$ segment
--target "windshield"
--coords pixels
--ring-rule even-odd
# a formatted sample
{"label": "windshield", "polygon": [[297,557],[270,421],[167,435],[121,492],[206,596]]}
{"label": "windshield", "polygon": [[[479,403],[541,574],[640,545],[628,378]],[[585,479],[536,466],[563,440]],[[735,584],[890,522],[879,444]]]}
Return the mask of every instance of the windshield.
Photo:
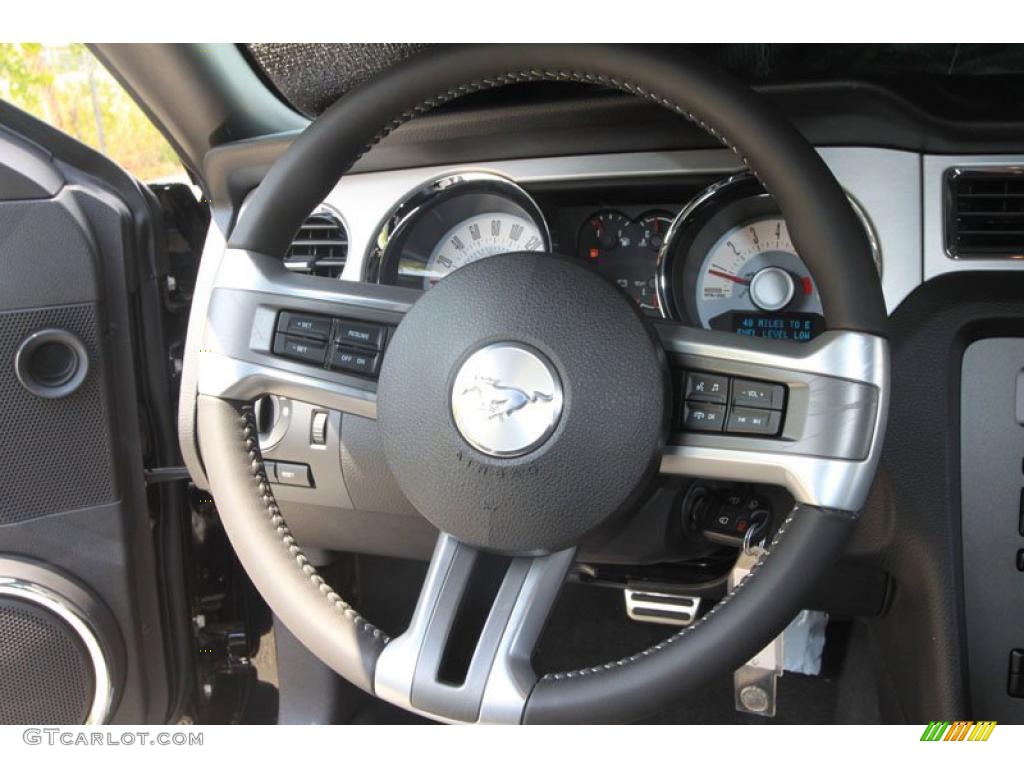
{"label": "windshield", "polygon": [[[980,103],[983,96],[997,88],[1004,108],[1006,97],[1024,107],[1024,45],[978,44],[717,44],[680,46],[731,72],[749,84],[758,85],[854,80],[884,86],[921,100],[934,90],[956,94],[958,102]],[[428,46],[423,44],[335,44],[297,43],[293,44],[247,44],[242,47],[256,68],[296,110],[315,117],[352,87]],[[1006,78],[1012,78],[1015,88],[1006,88]]]}

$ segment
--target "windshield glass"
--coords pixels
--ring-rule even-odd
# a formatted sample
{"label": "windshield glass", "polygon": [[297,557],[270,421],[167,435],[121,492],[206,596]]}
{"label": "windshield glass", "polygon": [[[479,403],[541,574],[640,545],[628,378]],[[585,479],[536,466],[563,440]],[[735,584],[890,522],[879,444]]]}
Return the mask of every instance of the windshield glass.
{"label": "windshield glass", "polygon": [[[936,103],[948,105],[952,94],[959,105],[980,103],[996,94],[1004,107],[1006,94],[1024,93],[1024,46],[994,44],[717,44],[677,46],[732,72],[749,85],[762,85],[855,80],[888,88],[920,101],[932,95]],[[346,91],[400,61],[429,46],[422,44],[339,44],[293,43],[285,44],[246,44],[243,48],[259,73],[297,110],[309,116],[318,115]],[[1016,88],[1006,88],[1006,77],[1013,78]]]}

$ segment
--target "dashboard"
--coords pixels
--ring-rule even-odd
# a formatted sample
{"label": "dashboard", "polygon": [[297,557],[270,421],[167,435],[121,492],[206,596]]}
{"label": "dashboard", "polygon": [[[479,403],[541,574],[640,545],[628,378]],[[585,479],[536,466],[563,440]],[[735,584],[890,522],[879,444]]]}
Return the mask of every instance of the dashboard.
{"label": "dashboard", "polygon": [[[450,273],[470,263],[499,254],[548,250],[582,262],[627,294],[644,314],[656,318],[680,320],[701,328],[804,343],[826,330],[821,300],[813,278],[793,244],[787,226],[770,194],[749,174],[736,174],[701,187],[701,178],[650,185],[642,183],[587,186],[585,191],[569,185],[547,184],[532,192],[502,175],[479,171],[445,176],[420,186],[397,205],[378,235],[371,260],[372,276],[380,283],[428,290]],[[866,216],[856,207],[880,269],[877,241]]]}
{"label": "dashboard", "polygon": [[[623,291],[656,323],[668,319],[723,332],[804,341],[823,329],[818,292],[771,199],[741,168],[735,155],[727,150],[691,150],[495,160],[484,163],[414,167],[349,174],[324,198],[323,209],[332,211],[346,234],[347,254],[340,279],[349,283],[385,283],[409,304],[458,268],[500,252],[547,250],[585,263]],[[273,402],[260,436],[266,459],[307,466],[308,485],[283,485],[275,491],[301,531],[333,547],[421,557],[429,553],[434,533],[396,491],[381,502],[381,488],[393,489],[372,419],[332,411],[330,403],[305,402],[299,376],[288,397]],[[942,241],[942,206],[925,207],[922,170],[934,159],[936,169],[929,181],[940,186],[939,160],[915,152],[864,147],[835,147],[818,150],[860,213],[881,274],[885,301],[890,314],[929,277],[963,269],[1007,268],[1006,260],[956,260],[939,253],[929,268],[928,242]],[[336,380],[349,410],[373,395],[375,378],[341,360],[325,369],[311,391],[323,394],[324,379]],[[405,534],[375,541],[354,538],[346,517],[382,513]],[[205,294],[223,256],[214,227],[194,301],[209,301]],[[311,298],[331,295],[330,278],[292,275],[294,290]],[[248,290],[257,290],[265,276],[237,273],[232,279]],[[321,443],[310,445],[312,424],[320,424]],[[190,452],[186,459],[201,478],[201,467]],[[340,461],[341,476],[333,486],[323,478],[335,478]],[[945,162],[960,165],[970,158],[949,158]],[[295,361],[296,376],[307,369]]]}

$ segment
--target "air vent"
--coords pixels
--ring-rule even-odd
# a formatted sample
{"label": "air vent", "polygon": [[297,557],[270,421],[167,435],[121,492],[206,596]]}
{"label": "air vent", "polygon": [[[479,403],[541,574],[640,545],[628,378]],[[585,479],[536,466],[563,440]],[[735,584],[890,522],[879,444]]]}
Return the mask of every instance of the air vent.
{"label": "air vent", "polygon": [[949,255],[955,258],[1024,258],[1024,169],[1010,168],[976,170],[952,170],[947,175],[947,248]]}
{"label": "air vent", "polygon": [[339,215],[324,205],[307,218],[294,237],[285,259],[285,265],[290,271],[318,276],[336,278],[341,275],[347,256],[348,240],[347,233]]}

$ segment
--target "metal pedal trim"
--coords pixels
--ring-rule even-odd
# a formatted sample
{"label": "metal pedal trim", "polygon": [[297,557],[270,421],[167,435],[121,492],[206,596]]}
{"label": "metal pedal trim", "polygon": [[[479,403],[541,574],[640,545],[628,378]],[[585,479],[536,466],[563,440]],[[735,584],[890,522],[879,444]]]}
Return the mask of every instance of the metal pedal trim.
{"label": "metal pedal trim", "polygon": [[688,626],[694,622],[698,614],[701,602],[700,597],[645,590],[627,589],[623,589],[627,616],[634,621],[679,626]]}

